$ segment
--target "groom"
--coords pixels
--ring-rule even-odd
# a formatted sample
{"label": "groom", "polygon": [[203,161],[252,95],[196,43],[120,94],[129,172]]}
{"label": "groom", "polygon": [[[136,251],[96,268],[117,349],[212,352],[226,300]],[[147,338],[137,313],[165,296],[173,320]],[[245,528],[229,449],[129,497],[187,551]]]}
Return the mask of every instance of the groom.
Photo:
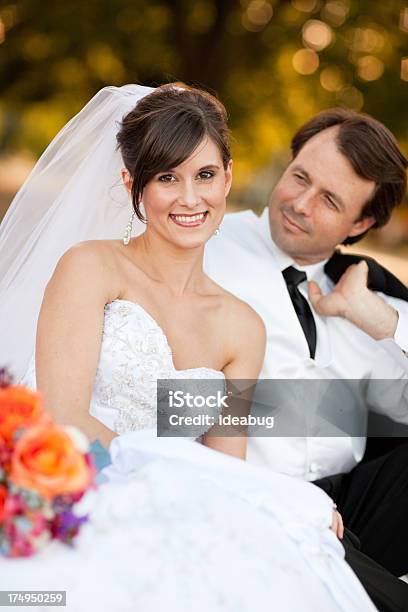
{"label": "groom", "polygon": [[[223,223],[220,237],[212,240],[207,248],[206,270],[215,281],[253,306],[265,321],[268,341],[262,377],[273,379],[356,379],[366,384],[354,384],[347,415],[372,408],[402,423],[408,423],[408,306],[408,290],[394,277],[375,262],[336,252],[337,245],[357,243],[370,229],[384,226],[405,195],[407,162],[387,128],[371,117],[343,109],[331,109],[314,117],[296,133],[291,143],[292,159],[275,188],[269,204],[259,219],[251,210],[227,215]],[[335,501],[346,525],[358,538],[348,532],[345,539],[346,557],[380,610],[408,609],[408,587],[394,577],[408,572],[408,443],[403,444],[391,452],[370,462],[360,464],[365,448],[365,431],[360,431],[352,437],[320,437],[250,438],[248,459],[277,471],[312,481],[323,488]],[[325,417],[329,420],[332,406],[327,404]]]}

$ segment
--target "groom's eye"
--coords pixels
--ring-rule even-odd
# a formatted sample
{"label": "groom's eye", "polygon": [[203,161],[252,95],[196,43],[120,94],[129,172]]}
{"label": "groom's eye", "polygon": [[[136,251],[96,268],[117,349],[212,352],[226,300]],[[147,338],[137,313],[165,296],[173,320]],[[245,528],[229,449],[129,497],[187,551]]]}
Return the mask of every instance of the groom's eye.
{"label": "groom's eye", "polygon": [[331,197],[326,195],[325,198],[326,204],[333,210],[337,211],[338,209],[338,208],[336,204]]}

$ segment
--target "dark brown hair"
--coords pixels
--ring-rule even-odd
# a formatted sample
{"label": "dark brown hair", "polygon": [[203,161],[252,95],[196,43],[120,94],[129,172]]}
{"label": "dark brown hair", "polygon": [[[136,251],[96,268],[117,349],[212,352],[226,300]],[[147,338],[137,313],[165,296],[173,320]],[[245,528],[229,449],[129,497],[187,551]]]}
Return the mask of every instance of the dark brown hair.
{"label": "dark brown hair", "polygon": [[117,140],[125,165],[133,180],[132,189],[132,202],[136,215],[140,220],[145,221],[140,208],[141,198],[144,187],[157,173],[175,168],[189,157],[206,136],[218,146],[225,170],[231,158],[229,143],[229,130],[227,126],[227,115],[223,104],[209,93],[178,83],[171,83],[159,87],[139,101],[133,110],[124,117],[117,135]]}
{"label": "dark brown hair", "polygon": [[[291,144],[293,159],[309,139],[320,132],[334,126],[339,127],[336,137],[337,149],[348,159],[357,175],[361,177],[375,182],[376,186],[373,196],[364,204],[360,219],[371,216],[375,218],[374,228],[382,227],[389,221],[394,207],[402,202],[406,191],[407,183],[406,171],[408,163],[391,132],[381,123],[368,115],[345,109],[333,108],[318,114],[300,128],[293,138]],[[351,244],[361,239],[367,232],[358,236],[345,238],[344,244]]]}

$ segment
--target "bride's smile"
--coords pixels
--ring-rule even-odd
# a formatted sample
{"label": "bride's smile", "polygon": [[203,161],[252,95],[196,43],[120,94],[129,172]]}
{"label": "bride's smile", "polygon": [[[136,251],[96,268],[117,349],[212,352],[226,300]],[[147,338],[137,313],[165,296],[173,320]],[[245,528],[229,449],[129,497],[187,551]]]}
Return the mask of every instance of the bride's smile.
{"label": "bride's smile", "polygon": [[170,213],[169,216],[176,224],[182,227],[196,227],[201,225],[205,222],[208,212],[209,211],[205,211],[200,213],[188,214],[183,213],[181,214]]}

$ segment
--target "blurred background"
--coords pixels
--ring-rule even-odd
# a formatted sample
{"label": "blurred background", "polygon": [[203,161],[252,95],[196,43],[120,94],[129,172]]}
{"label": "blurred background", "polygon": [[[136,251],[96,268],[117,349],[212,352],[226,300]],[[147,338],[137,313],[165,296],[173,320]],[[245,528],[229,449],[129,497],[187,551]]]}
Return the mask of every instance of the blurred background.
{"label": "blurred background", "polygon": [[[82,107],[97,90],[108,84],[139,83],[153,86],[176,79],[201,86],[218,95],[227,107],[233,132],[233,150],[235,165],[234,188],[230,200],[230,209],[249,208],[259,211],[266,205],[271,189],[288,161],[288,144],[295,130],[313,114],[327,107],[338,105],[368,112],[383,122],[394,132],[404,152],[408,156],[408,1],[392,0],[383,2],[368,0],[146,0],[60,0],[46,5],[38,0],[5,1],[0,4],[0,219],[35,161],[65,122]],[[372,253],[408,284],[408,208],[406,201],[395,214],[390,224],[353,247],[352,251]]]}

